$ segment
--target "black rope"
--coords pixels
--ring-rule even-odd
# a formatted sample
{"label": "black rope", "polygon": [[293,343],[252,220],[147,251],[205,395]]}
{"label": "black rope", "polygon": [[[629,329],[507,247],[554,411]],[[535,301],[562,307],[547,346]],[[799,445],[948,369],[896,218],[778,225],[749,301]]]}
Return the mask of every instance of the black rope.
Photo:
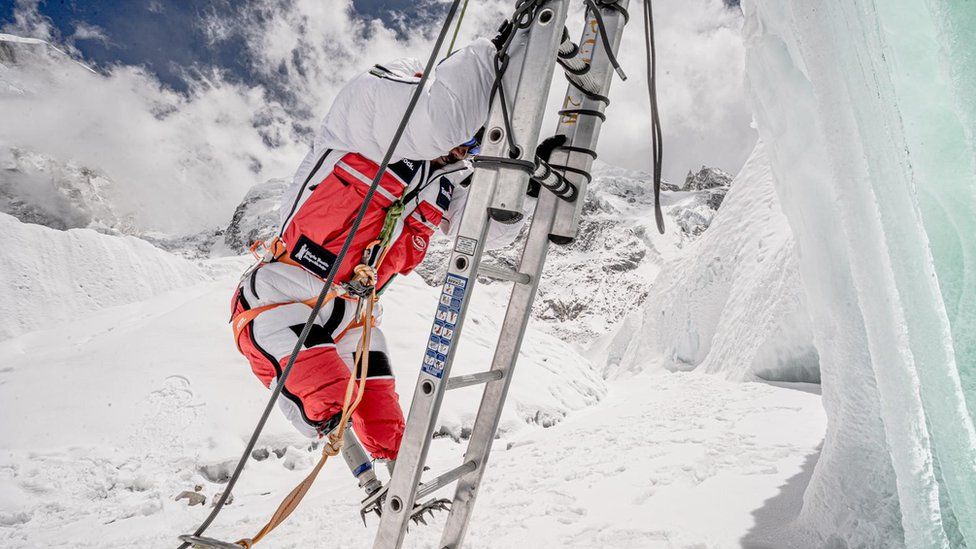
{"label": "black rope", "polygon": [[498,49],[495,58],[495,79],[490,96],[492,101],[497,94],[502,110],[502,116],[506,137],[509,147],[509,154],[514,158],[521,156],[522,150],[515,140],[503,82],[504,75],[507,70],[510,59],[507,52],[518,31],[530,26],[535,15],[535,8],[540,4],[542,0],[519,0],[511,19],[513,28],[502,45]]}
{"label": "black rope", "polygon": [[[222,494],[210,514],[192,535],[201,537],[225,505],[263,429],[293,367],[300,351],[310,333],[315,320],[324,303],[338,270],[344,259],[360,226],[381,179],[387,168],[429,77],[434,67],[436,59],[461,0],[454,0],[447,15],[429,58],[424,72],[420,79],[390,144],[352,225],[349,233],[329,272],[315,304],[300,334],[287,364],[278,378],[276,385],[239,461]],[[190,548],[190,542],[183,542],[178,549]]]}
{"label": "black rope", "polygon": [[568,83],[574,87],[584,95],[588,99],[601,102],[606,105],[610,105],[610,99],[606,96],[591,92],[587,90],[575,81],[566,76]]}
{"label": "black rope", "polygon": [[[609,61],[623,82],[628,78],[620,66],[612,49],[609,36],[607,35],[602,15],[599,8],[593,0],[584,0],[589,10],[593,12],[596,21],[603,46]],[[601,3],[601,6],[610,9],[616,9],[624,14],[626,22],[627,16],[626,10],[620,10],[616,2],[608,2],[606,3]]]}
{"label": "black rope", "polygon": [[591,156],[594,160],[598,158],[597,152],[588,148],[565,145],[557,148],[559,150],[566,150],[572,152],[579,152]]}
{"label": "black rope", "polygon": [[652,0],[643,0],[643,7],[645,43],[647,63],[648,92],[652,119],[652,139],[653,173],[655,219],[658,230],[662,235],[666,232],[660,202],[661,179],[663,159],[663,144],[659,113],[657,102],[656,83],[656,53],[654,41],[654,31],[652,7]]}
{"label": "black rope", "polygon": [[602,112],[598,110],[592,109],[563,109],[559,110],[557,114],[562,115],[573,114],[594,116],[600,118],[604,123],[606,120],[606,115]]}
{"label": "black rope", "polygon": [[557,51],[557,56],[559,60],[564,59],[570,59],[576,56],[579,51],[579,47],[576,43],[572,42],[570,38],[568,33],[568,29],[564,26],[561,42],[569,41],[573,48],[565,53],[560,50]]}

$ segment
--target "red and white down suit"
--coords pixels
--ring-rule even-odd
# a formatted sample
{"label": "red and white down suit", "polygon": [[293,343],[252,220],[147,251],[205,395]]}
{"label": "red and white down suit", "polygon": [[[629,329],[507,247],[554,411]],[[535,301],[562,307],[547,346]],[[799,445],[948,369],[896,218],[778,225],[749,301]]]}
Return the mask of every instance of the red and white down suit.
{"label": "red and white down suit", "polygon": [[[266,263],[244,276],[233,300],[233,314],[274,304],[284,304],[261,312],[240,333],[237,344],[260,380],[271,389],[288,360],[312,308],[301,302],[316,298],[331,264],[339,250],[419,80],[422,65],[416,60],[403,59],[377,66],[352,80],[336,97],[311,150],[295,174],[293,185],[282,201],[280,237],[291,260]],[[447,232],[458,223],[468,189],[460,184],[472,172],[468,162],[451,164],[435,170],[427,159],[436,159],[472,137],[485,122],[493,77],[494,45],[482,38],[443,61],[431,76],[347,256],[337,273],[336,282],[348,281],[352,268],[362,261],[362,251],[377,237],[388,206],[400,196],[411,196],[377,277],[380,289],[396,274],[409,273],[424,257],[431,234],[438,228]],[[353,324],[355,302],[334,298],[322,308],[278,400],[281,409],[299,429],[312,437],[329,432],[338,419],[361,328]],[[372,330],[366,394],[353,415],[353,430],[374,459],[396,459],[404,424],[384,336],[378,327]]]}

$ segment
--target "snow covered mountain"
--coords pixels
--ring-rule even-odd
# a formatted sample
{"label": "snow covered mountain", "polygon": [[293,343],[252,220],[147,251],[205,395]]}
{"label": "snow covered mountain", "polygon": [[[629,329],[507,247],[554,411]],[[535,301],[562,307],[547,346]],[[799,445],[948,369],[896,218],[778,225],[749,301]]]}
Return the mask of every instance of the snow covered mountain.
{"label": "snow covered mountain", "polygon": [[261,92],[230,84],[213,85],[220,75],[208,76],[186,96],[161,87],[158,81],[138,67],[116,66],[97,73],[46,41],[0,33],[0,193],[0,211],[24,220],[62,229],[85,227],[128,234],[182,237],[224,226],[248,188],[275,175],[291,173],[303,154],[279,108],[264,101]]}

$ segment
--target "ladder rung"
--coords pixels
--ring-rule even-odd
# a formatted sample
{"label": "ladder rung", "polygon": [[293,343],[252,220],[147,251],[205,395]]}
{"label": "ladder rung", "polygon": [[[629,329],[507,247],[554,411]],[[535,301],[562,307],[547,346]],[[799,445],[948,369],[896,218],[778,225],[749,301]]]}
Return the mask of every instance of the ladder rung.
{"label": "ladder rung", "polygon": [[440,475],[418,487],[415,499],[420,499],[429,495],[464,475],[477,469],[477,463],[473,460],[469,460],[461,465]]}
{"label": "ladder rung", "polygon": [[531,280],[531,276],[514,270],[493,265],[482,263],[478,268],[478,275],[484,276],[500,280],[504,280],[523,284],[528,284]]}
{"label": "ladder rung", "polygon": [[445,390],[449,390],[456,389],[473,385],[502,379],[504,376],[503,370],[491,370],[489,371],[472,374],[450,377],[447,382]]}
{"label": "ladder rung", "polygon": [[240,549],[241,545],[235,543],[225,542],[211,538],[193,535],[181,535],[177,538],[184,542],[191,544],[194,548],[198,548],[235,549]]}

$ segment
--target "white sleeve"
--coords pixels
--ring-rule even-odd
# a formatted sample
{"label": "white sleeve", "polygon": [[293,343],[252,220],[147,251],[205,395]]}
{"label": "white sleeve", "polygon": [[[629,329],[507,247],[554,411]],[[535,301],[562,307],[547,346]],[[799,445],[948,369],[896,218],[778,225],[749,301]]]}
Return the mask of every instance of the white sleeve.
{"label": "white sleeve", "polygon": [[[472,137],[487,120],[490,93],[494,78],[495,47],[488,39],[479,39],[442,61],[428,80],[391,161],[402,159],[430,160],[439,157]],[[357,152],[376,162],[381,161],[392,139],[419,80],[413,73],[424,69],[417,60],[402,59],[380,66],[389,71],[389,78],[369,72],[359,75],[339,92],[323,122],[316,144],[317,149],[333,149]]]}
{"label": "white sleeve", "polygon": [[[485,240],[485,249],[491,250],[505,247],[513,243],[518,237],[527,218],[534,210],[536,199],[531,197],[526,197],[523,207],[523,217],[521,221],[511,224],[505,224],[492,220],[489,225],[488,231]],[[450,236],[456,236],[460,225],[460,221],[466,205],[469,187],[456,186],[450,205],[443,219],[441,227],[443,232]]]}

